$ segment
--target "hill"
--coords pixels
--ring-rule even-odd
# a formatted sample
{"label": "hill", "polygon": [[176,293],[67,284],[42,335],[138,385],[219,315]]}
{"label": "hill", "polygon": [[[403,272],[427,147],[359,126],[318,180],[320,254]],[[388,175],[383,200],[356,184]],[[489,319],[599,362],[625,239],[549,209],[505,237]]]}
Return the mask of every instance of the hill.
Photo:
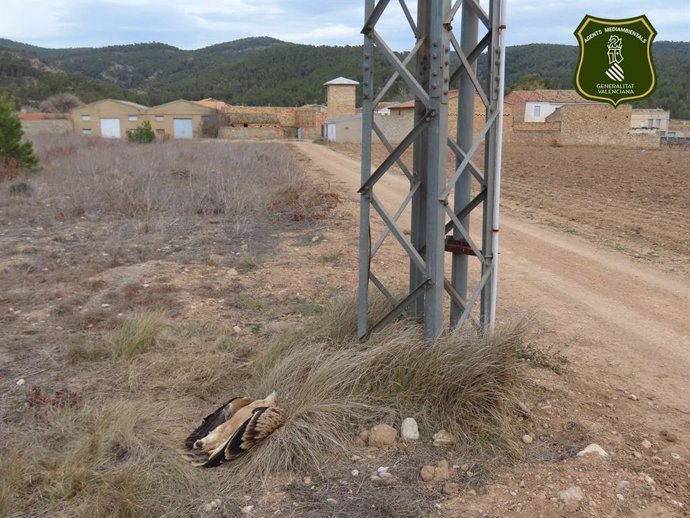
{"label": "hill", "polygon": [[[287,43],[267,36],[226,42],[195,50],[183,50],[159,42],[92,48],[48,49],[0,39],[0,58],[16,69],[12,80],[0,79],[0,86],[11,93],[22,103],[32,103],[53,92],[58,84],[78,95],[85,91],[85,100],[120,92],[128,98],[147,104],[156,104],[179,98],[199,98],[211,96],[231,103],[254,105],[294,105],[326,101],[322,82],[338,75],[361,80],[361,46],[315,46]],[[572,88],[572,80],[578,53],[576,46],[548,44],[530,44],[507,48],[506,83],[507,89],[534,84],[551,88]],[[690,42],[656,42],[653,48],[659,85],[653,96],[637,105],[670,109],[673,117],[690,119]],[[385,63],[379,63],[377,79],[379,84],[391,70]],[[403,98],[410,93],[403,88],[392,93],[392,97]],[[480,64],[480,77],[486,68]],[[45,81],[50,87],[39,87]]]}

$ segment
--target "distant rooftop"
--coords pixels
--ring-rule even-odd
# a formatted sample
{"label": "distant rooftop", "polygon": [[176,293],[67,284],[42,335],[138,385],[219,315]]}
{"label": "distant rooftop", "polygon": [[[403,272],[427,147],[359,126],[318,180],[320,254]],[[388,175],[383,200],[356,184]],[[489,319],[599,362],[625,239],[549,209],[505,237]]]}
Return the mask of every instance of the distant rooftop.
{"label": "distant rooftop", "polygon": [[515,90],[506,96],[506,104],[514,104],[519,100],[525,102],[540,102],[563,103],[585,103],[589,104],[595,102],[582,98],[575,90],[555,89],[537,89],[535,90]]}
{"label": "distant rooftop", "polygon": [[352,80],[341,76],[341,77],[336,78],[324,83],[324,86],[335,85],[350,85],[355,86],[360,84],[358,81]]}

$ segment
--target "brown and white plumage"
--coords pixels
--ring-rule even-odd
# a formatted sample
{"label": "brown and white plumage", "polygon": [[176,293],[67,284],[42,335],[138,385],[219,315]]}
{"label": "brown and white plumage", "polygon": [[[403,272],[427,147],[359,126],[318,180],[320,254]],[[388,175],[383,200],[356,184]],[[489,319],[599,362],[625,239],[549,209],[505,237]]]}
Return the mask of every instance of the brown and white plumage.
{"label": "brown and white plumage", "polygon": [[275,392],[262,400],[253,400],[249,398],[236,398],[232,399],[205,418],[201,425],[185,440],[187,455],[198,461],[196,465],[206,467],[213,467],[233,459],[243,454],[283,425],[287,417],[283,410],[275,406]]}

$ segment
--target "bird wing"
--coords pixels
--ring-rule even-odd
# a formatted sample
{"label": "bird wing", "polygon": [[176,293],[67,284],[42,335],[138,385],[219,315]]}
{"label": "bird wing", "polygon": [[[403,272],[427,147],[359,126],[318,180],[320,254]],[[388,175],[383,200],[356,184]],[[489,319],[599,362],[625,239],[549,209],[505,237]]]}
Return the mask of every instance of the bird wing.
{"label": "bird wing", "polygon": [[197,440],[204,438],[212,431],[220,425],[227,421],[238,409],[254,401],[248,398],[236,397],[229,400],[203,419],[202,423],[189,435],[185,441],[185,445],[186,449],[191,450]]}
{"label": "bird wing", "polygon": [[232,460],[245,452],[267,437],[285,423],[286,419],[286,415],[284,411],[277,407],[259,407],[254,410],[252,414],[223,445],[212,452],[209,458],[203,465],[205,467],[214,467],[219,465],[224,462]]}

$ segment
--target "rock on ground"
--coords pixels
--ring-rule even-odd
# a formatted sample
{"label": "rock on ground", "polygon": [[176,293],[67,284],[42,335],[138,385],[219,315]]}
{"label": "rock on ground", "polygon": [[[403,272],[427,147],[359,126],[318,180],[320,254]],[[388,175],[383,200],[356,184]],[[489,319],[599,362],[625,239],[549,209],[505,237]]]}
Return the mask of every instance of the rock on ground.
{"label": "rock on ground", "polygon": [[380,448],[394,444],[397,436],[397,430],[394,428],[386,424],[380,424],[375,426],[369,431],[368,444],[370,446]]}
{"label": "rock on ground", "polygon": [[438,462],[436,468],[435,466],[433,481],[447,481],[450,477],[450,470],[448,462],[445,459]]}
{"label": "rock on ground", "polygon": [[583,457],[591,455],[597,455],[602,457],[606,457],[610,455],[599,445],[595,443],[592,443],[576,454],[579,457]]}
{"label": "rock on ground", "polygon": [[419,434],[418,425],[415,419],[409,417],[404,419],[401,426],[401,438],[410,441],[414,441],[419,439]]}
{"label": "rock on ground", "polygon": [[426,465],[421,468],[420,476],[421,478],[424,482],[429,482],[433,480],[435,471],[435,467],[430,465]]}
{"label": "rock on ground", "polygon": [[433,435],[433,446],[446,446],[454,444],[454,439],[452,435],[448,432],[443,429]]}
{"label": "rock on ground", "polygon": [[565,490],[559,492],[558,497],[560,500],[564,502],[581,501],[584,497],[582,490],[579,486],[573,486]]}

